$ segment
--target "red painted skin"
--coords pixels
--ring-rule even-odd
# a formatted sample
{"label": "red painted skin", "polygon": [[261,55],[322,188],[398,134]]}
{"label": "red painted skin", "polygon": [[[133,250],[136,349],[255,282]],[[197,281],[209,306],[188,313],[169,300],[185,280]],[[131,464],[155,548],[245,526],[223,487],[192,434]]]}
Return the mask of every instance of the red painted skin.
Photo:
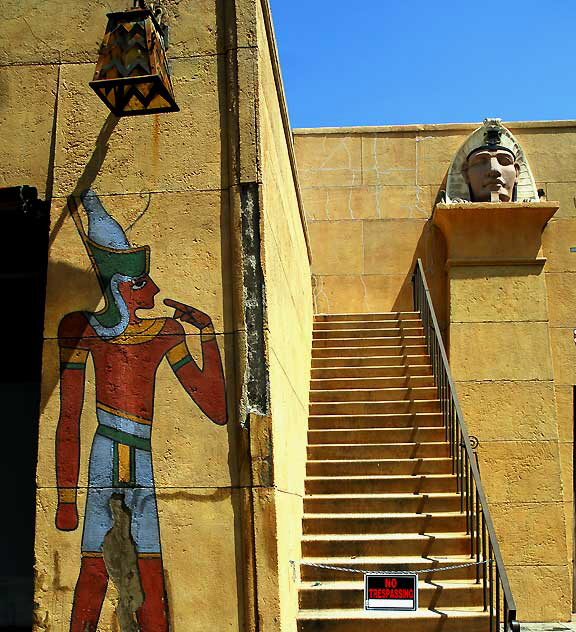
{"label": "red painted skin", "polygon": [[[137,344],[118,344],[101,340],[82,312],[70,313],[61,320],[58,334],[61,347],[91,352],[94,363],[97,401],[105,405],[151,421],[153,417],[155,375],[158,367],[168,351],[185,340],[185,331],[179,320],[189,323],[201,330],[212,325],[210,317],[195,308],[168,299],[164,302],[175,309],[174,318],[166,318],[160,333],[150,340]],[[81,369],[64,369],[60,378],[61,408],[56,435],[56,466],[58,487],[76,489],[79,474],[80,441],[79,426],[84,396],[85,371]],[[192,360],[175,371],[179,381],[190,396],[211,421],[221,426],[227,423],[224,375],[217,340],[202,341],[202,370]],[[95,631],[108,581],[108,575],[102,558],[84,558],[76,587],[71,622],[71,632]],[[141,632],[165,632],[168,628],[167,606],[161,558],[139,558],[139,567],[145,599],[137,614]],[[135,313],[141,309],[152,309],[155,297],[159,290],[150,277],[146,276],[134,282],[120,282],[119,290],[127,305],[131,324],[144,322]],[[56,516],[56,527],[61,530],[75,530],[79,524],[76,503],[59,503]]]}

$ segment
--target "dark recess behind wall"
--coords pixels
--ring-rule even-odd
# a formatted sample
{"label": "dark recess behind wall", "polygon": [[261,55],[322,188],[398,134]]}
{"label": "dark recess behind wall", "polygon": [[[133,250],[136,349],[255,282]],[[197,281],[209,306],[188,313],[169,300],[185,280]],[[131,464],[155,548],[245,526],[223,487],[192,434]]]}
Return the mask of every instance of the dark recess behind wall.
{"label": "dark recess behind wall", "polygon": [[3,518],[0,522],[0,535],[4,552],[0,572],[0,627],[2,631],[31,630],[33,591],[35,480],[40,390],[43,324],[49,216],[46,204],[37,198],[36,188],[28,187],[0,188],[0,219],[2,246],[0,250],[0,285],[2,293],[2,308],[0,318],[3,351],[0,366],[0,398],[4,452],[1,459],[0,474],[4,483],[3,502]]}

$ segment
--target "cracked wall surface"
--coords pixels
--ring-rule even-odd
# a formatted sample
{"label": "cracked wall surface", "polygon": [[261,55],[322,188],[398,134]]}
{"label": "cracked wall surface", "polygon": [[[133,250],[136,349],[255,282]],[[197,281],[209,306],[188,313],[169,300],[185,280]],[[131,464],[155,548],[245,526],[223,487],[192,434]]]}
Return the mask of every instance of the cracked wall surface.
{"label": "cracked wall surface", "polygon": [[144,595],[140,578],[137,553],[131,531],[131,512],[126,506],[122,495],[118,494],[111,497],[109,505],[114,521],[112,528],[106,534],[103,545],[103,558],[108,573],[116,588],[118,595],[118,600],[116,608],[116,615],[121,632],[137,632],[139,628],[136,614],[144,602]]}
{"label": "cracked wall surface", "polygon": [[410,311],[412,306],[411,274],[417,257],[422,257],[438,310],[441,327],[445,326],[445,285],[443,279],[443,239],[437,230],[427,224],[443,175],[429,152],[444,134],[399,127],[395,128],[311,129],[295,130],[295,145],[304,206],[309,226],[313,260],[315,307],[318,313]]}

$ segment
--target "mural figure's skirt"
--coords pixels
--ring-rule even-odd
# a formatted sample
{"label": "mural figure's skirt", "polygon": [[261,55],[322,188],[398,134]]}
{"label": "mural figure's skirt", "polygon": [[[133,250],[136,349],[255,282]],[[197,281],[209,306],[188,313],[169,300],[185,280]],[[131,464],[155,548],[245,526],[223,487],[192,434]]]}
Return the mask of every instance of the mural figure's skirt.
{"label": "mural figure's skirt", "polygon": [[105,536],[113,526],[114,520],[110,505],[112,497],[121,498],[131,517],[131,535],[135,545],[137,554],[161,554],[157,507],[154,487],[150,446],[150,427],[140,424],[98,408],[97,413],[99,424],[92,446],[89,468],[89,480],[82,543],[82,555],[102,555],[102,548]]}

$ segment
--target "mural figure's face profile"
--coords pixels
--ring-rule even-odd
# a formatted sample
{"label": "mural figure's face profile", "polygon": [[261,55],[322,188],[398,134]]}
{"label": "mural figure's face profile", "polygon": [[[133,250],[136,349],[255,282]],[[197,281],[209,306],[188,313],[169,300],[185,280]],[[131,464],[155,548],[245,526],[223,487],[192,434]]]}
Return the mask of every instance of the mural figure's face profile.
{"label": "mural figure's face profile", "polygon": [[119,290],[122,297],[125,301],[131,315],[138,309],[153,309],[155,302],[154,297],[159,293],[159,289],[149,275],[146,275],[130,281],[124,281],[119,284]]}
{"label": "mural figure's face profile", "polygon": [[491,202],[491,192],[497,192],[500,202],[512,201],[514,187],[519,171],[519,167],[514,156],[510,151],[500,148],[491,149],[481,148],[469,155],[462,171],[463,176],[470,189],[472,202]]}

